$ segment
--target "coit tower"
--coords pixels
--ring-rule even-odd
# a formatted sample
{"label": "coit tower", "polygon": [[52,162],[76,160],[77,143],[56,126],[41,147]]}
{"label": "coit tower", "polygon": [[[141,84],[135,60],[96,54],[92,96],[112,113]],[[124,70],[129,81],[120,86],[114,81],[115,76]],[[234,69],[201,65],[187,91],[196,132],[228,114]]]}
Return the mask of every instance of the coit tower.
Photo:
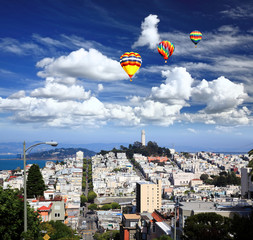
{"label": "coit tower", "polygon": [[145,146],[145,130],[142,130],[141,133],[141,140],[142,146]]}

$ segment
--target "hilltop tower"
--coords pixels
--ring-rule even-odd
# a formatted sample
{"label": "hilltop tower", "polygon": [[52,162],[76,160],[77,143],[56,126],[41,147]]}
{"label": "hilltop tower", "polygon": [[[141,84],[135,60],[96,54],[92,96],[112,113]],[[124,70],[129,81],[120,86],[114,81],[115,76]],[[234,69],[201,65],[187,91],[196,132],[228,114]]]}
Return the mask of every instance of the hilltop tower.
{"label": "hilltop tower", "polygon": [[142,146],[145,146],[145,130],[142,130],[141,133],[141,140]]}

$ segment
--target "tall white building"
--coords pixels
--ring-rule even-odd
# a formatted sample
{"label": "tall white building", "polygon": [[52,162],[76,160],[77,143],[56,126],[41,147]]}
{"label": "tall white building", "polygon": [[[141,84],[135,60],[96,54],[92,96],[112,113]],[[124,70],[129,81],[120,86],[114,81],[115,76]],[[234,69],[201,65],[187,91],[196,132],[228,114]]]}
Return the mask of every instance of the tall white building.
{"label": "tall white building", "polygon": [[82,161],[84,157],[84,153],[82,151],[78,151],[77,153],[76,151],[76,160]]}
{"label": "tall white building", "polygon": [[141,140],[142,146],[145,146],[145,130],[142,130],[141,133]]}
{"label": "tall white building", "polygon": [[253,185],[252,183],[250,174],[249,174],[252,168],[246,167],[242,168],[241,169],[241,194],[243,197],[250,198],[253,196]]}

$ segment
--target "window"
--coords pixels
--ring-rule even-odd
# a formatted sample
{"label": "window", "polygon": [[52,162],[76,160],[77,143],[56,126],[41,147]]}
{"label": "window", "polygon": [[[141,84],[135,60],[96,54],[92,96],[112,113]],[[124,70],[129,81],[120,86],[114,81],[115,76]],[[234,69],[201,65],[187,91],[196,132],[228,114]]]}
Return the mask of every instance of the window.
{"label": "window", "polygon": [[55,213],[55,217],[60,217],[60,213]]}

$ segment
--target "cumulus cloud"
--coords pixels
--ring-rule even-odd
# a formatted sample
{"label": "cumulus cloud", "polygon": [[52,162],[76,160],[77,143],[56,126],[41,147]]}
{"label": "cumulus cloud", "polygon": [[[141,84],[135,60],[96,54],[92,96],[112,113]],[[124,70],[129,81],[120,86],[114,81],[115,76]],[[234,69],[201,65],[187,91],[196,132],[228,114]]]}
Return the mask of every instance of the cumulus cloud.
{"label": "cumulus cloud", "polygon": [[24,98],[25,96],[25,91],[23,90],[21,90],[13,94],[8,97],[10,99],[15,99]]}
{"label": "cumulus cloud", "polygon": [[110,81],[128,79],[128,77],[124,71],[121,67],[118,61],[113,60],[107,57],[100,52],[95,49],[90,49],[87,51],[82,48],[72,52],[67,56],[62,56],[56,59],[52,58],[48,58],[44,59],[37,63],[37,67],[43,68],[43,71],[38,72],[38,76],[43,77],[51,77],[49,76],[58,77],[63,77],[84,78],[93,80],[98,81]]}
{"label": "cumulus cloud", "polygon": [[244,91],[244,86],[241,84],[236,84],[232,82],[224,77],[219,77],[218,79],[211,81],[202,80],[200,84],[193,88],[192,92],[192,96],[193,100],[206,104],[206,108],[203,110],[207,113],[215,113],[226,112],[236,108],[238,105],[242,104],[247,95]]}
{"label": "cumulus cloud", "polygon": [[252,117],[250,116],[250,112],[248,108],[244,107],[240,108],[242,109],[233,109],[229,111],[217,113],[208,113],[201,111],[200,111],[196,113],[185,113],[179,116],[180,120],[182,121],[198,123],[211,124],[216,124],[224,126],[230,126],[253,124]]}
{"label": "cumulus cloud", "polygon": [[[187,68],[177,67],[170,70],[162,70],[162,77],[165,81],[160,86],[151,88],[149,94],[145,97],[141,97],[137,95],[130,98],[126,102],[119,104],[109,103],[103,102],[93,95],[91,91],[86,91],[74,77],[64,76],[46,77],[44,87],[38,88],[26,93],[22,90],[11,95],[7,98],[0,98],[0,112],[12,113],[11,120],[21,123],[39,123],[45,126],[60,127],[77,127],[82,126],[97,127],[110,123],[126,126],[139,126],[147,124],[166,126],[170,125],[177,121],[184,122],[199,122],[207,124],[218,124],[222,126],[231,125],[243,125],[252,123],[251,112],[247,107],[242,105],[247,95],[242,84],[237,84],[224,77],[220,77],[212,81],[203,80],[199,81],[194,80],[186,69]],[[181,113],[182,109],[189,106],[198,106],[198,111],[190,109],[188,112]],[[104,86],[102,84],[98,84],[94,91],[102,91]],[[195,132],[189,128],[188,131]]]}
{"label": "cumulus cloud", "polygon": [[161,84],[160,87],[153,87],[151,90],[151,97],[155,99],[159,99],[161,100],[163,99],[169,103],[180,104],[184,105],[186,99],[188,101],[191,95],[191,86],[194,80],[193,79],[189,73],[187,72],[185,68],[179,67],[177,67],[172,70],[162,71],[162,76],[166,78],[165,83],[166,84]]}
{"label": "cumulus cloud", "polygon": [[75,100],[88,99],[90,96],[91,91],[86,92],[82,86],[75,85],[69,86],[68,87],[62,84],[54,83],[47,83],[45,87],[36,89],[30,93],[32,97],[47,98],[54,98],[59,100],[63,100],[70,99]]}
{"label": "cumulus cloud", "polygon": [[138,39],[132,46],[133,48],[145,46],[147,45],[150,49],[155,49],[160,41],[160,37],[158,31],[158,24],[160,21],[157,15],[154,15],[150,14],[149,16],[145,18],[141,25],[142,32]]}

